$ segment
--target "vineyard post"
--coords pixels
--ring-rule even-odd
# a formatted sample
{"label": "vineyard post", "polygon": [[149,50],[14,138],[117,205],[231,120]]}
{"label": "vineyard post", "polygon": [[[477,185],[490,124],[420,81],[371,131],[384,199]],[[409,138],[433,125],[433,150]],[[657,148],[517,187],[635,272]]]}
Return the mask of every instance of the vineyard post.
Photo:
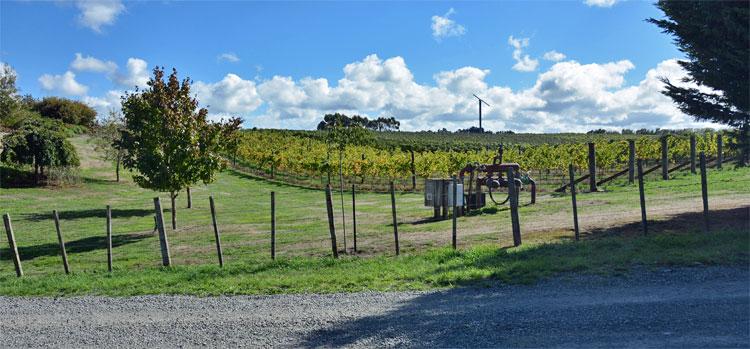
{"label": "vineyard post", "polygon": [[719,169],[723,168],[722,167],[723,155],[723,139],[722,134],[718,134],[717,139],[717,163],[716,167]]}
{"label": "vineyard post", "polygon": [[3,216],[4,224],[7,236],[10,251],[12,255],[13,260],[17,277],[23,277],[23,272],[21,262],[17,248],[15,239],[9,214],[5,213]]}
{"label": "vineyard post", "polygon": [[213,195],[209,196],[210,210],[212,219],[212,223],[214,232],[217,251],[219,263],[219,266],[222,267],[224,266],[223,255],[220,237],[220,234],[217,223],[216,214]]}
{"label": "vineyard post", "polygon": [[635,170],[635,157],[636,155],[635,140],[631,139],[629,141],[628,139],[629,157],[628,163],[629,175],[628,180],[630,184],[634,184]]}
{"label": "vineyard post", "polygon": [[597,192],[596,175],[596,163],[595,142],[588,142],[588,155],[589,177],[589,182],[590,192]]}
{"label": "vineyard post", "polygon": [[353,236],[353,248],[355,253],[357,253],[357,233],[356,212],[356,197],[355,184],[352,184],[352,214]]}
{"label": "vineyard post", "polygon": [[694,134],[692,134],[689,139],[690,145],[690,170],[692,174],[696,174],[696,138]]}
{"label": "vineyard post", "polygon": [[499,163],[503,163],[503,156],[504,148],[503,150],[503,146],[502,142],[499,146],[498,151],[498,161]]}
{"label": "vineyard post", "polygon": [[663,180],[667,180],[669,179],[668,172],[668,137],[669,136],[665,135],[661,138],[661,162],[662,178]]}
{"label": "vineyard post", "polygon": [[168,241],[167,236],[165,229],[164,219],[161,205],[159,197],[156,197],[153,199],[155,208],[157,225],[157,229],[159,233],[160,247],[162,259],[163,266],[171,266],[171,260]]}
{"label": "vineyard post", "polygon": [[577,207],[576,196],[575,177],[573,164],[570,164],[569,167],[570,189],[571,193],[572,207],[574,226],[575,241],[579,241],[579,229]]}
{"label": "vineyard post", "polygon": [[452,177],[452,188],[453,192],[452,211],[452,246],[454,250],[457,248],[457,197],[458,193],[457,188],[457,179],[454,174]]}
{"label": "vineyard post", "polygon": [[397,257],[400,253],[399,242],[398,232],[397,219],[396,211],[395,194],[394,183],[392,180],[390,183],[391,207],[392,205],[392,218],[394,235],[395,245],[395,250]]}
{"label": "vineyard post", "polygon": [[334,220],[332,202],[331,191],[331,187],[330,183],[326,185],[325,195],[326,199],[327,216],[328,218],[330,236],[331,240],[332,248],[332,253],[334,258],[338,258],[337,244],[336,239]]}
{"label": "vineyard post", "polygon": [[107,256],[108,272],[112,272],[112,232],[111,213],[111,209],[110,205],[106,205],[106,229],[107,251]]}
{"label": "vineyard post", "polygon": [[700,152],[701,189],[702,195],[703,208],[704,224],[704,231],[707,232],[709,231],[709,215],[708,196],[707,189],[706,158],[704,152]]}
{"label": "vineyard post", "polygon": [[518,191],[516,188],[516,183],[514,177],[514,172],[512,168],[508,168],[506,173],[508,180],[508,188],[510,199],[510,206],[512,229],[512,233],[515,247],[521,245],[521,240],[519,220],[518,211]]}
{"label": "vineyard post", "polygon": [[637,159],[638,179],[639,193],[641,213],[642,223],[642,229],[645,236],[648,230],[647,225],[646,205],[645,198],[643,178],[643,168],[642,159]]}
{"label": "vineyard post", "polygon": [[59,223],[59,218],[57,210],[53,210],[53,215],[56,231],[61,252],[62,259],[65,273],[68,274],[70,273],[68,260],[63,237],[61,231]]}
{"label": "vineyard post", "polygon": [[411,164],[411,173],[412,187],[412,191],[416,191],[416,178],[415,161],[415,157],[413,148],[414,147],[410,148]]}

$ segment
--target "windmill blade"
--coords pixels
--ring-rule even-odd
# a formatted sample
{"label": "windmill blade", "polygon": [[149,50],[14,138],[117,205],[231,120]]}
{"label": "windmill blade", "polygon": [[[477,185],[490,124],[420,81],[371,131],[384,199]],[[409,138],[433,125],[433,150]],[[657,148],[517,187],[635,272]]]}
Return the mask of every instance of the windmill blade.
{"label": "windmill blade", "polygon": [[472,95],[480,101],[480,103],[484,103],[485,105],[490,106],[486,101],[479,97],[475,94]]}

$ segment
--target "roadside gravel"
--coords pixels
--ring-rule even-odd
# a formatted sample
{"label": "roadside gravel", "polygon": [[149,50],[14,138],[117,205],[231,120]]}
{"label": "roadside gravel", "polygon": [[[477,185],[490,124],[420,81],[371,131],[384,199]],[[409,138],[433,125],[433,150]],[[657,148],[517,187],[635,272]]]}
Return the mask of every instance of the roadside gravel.
{"label": "roadside gravel", "polygon": [[276,347],[373,347],[396,346],[439,347],[748,347],[750,343],[750,274],[747,267],[697,267],[675,269],[635,270],[618,277],[567,275],[550,279],[531,285],[489,285],[485,287],[463,287],[427,292],[373,292],[320,295],[233,296],[204,298],[164,295],[121,298],[96,297],[30,298],[0,297],[0,346],[5,347]]}

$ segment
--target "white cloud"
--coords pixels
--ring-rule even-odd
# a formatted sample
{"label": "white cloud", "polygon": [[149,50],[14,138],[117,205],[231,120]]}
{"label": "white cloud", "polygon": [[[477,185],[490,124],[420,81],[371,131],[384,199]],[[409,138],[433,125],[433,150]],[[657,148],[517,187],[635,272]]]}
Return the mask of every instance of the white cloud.
{"label": "white cloud", "polygon": [[229,73],[221,81],[214,83],[207,83],[199,81],[192,85],[193,90],[197,95],[198,100],[202,106],[206,106],[211,114],[246,114],[255,110],[260,106],[261,102],[256,89],[256,85],[254,81],[242,79],[239,75]]}
{"label": "white cloud", "polygon": [[[661,94],[663,86],[658,77],[666,77],[677,83],[686,74],[675,60],[664,61],[648,71],[639,81],[628,82],[624,77],[635,68],[629,60],[600,63],[582,63],[574,61],[563,61],[553,64],[549,69],[538,74],[534,84],[528,88],[518,89],[487,83],[491,70],[470,66],[434,73],[434,83],[418,83],[402,57],[383,59],[374,54],[343,66],[341,77],[336,82],[320,77],[293,78],[279,75],[258,82],[230,73],[215,82],[197,81],[192,87],[202,106],[207,106],[212,119],[230,116],[241,116],[247,120],[246,126],[296,128],[314,128],[324,114],[335,112],[364,115],[370,117],[393,116],[400,120],[404,130],[466,128],[477,124],[477,106],[472,94],[482,96],[492,107],[483,108],[483,126],[492,130],[512,130],[518,132],[540,132],[585,131],[598,128],[614,129],[707,127],[716,125],[696,122],[679,111],[668,97]],[[85,101],[104,113],[110,108],[119,106],[120,91],[110,91],[102,97],[83,97]],[[529,41],[514,38],[512,45],[524,47]]]}
{"label": "white cloud", "polygon": [[522,72],[531,72],[536,70],[539,64],[538,60],[530,58],[529,54],[523,55],[523,49],[529,45],[529,38],[515,38],[511,35],[508,39],[508,44],[514,48],[512,56],[516,63],[511,69]]}
{"label": "white cloud", "polygon": [[584,3],[589,6],[600,7],[611,7],[619,0],[584,0]]}
{"label": "white cloud", "polygon": [[87,95],[88,87],[80,83],[75,80],[75,74],[68,70],[65,74],[59,75],[43,74],[38,80],[44,90],[51,91],[64,94],[64,95],[77,96]]}
{"label": "white cloud", "polygon": [[124,91],[114,90],[109,90],[105,95],[101,97],[83,96],[80,100],[97,111],[97,116],[100,118],[106,117],[111,110],[120,111],[121,107],[121,98],[124,94]]}
{"label": "white cloud", "polygon": [[550,61],[554,62],[558,62],[564,60],[566,57],[566,55],[562,53],[553,50],[545,53],[543,56],[544,59]]}
{"label": "white cloud", "polygon": [[443,38],[450,37],[459,36],[464,35],[466,31],[465,27],[448,18],[456,12],[452,7],[444,16],[440,16],[436,15],[432,16],[432,22],[431,26],[432,30],[432,34],[435,39],[439,41]]}
{"label": "white cloud", "polygon": [[116,74],[115,79],[120,86],[130,89],[136,86],[142,88],[146,86],[150,76],[148,69],[148,65],[145,60],[137,58],[129,58],[126,65],[127,71],[127,75]]}
{"label": "white cloud", "polygon": [[221,62],[222,61],[233,63],[235,63],[240,61],[240,59],[236,54],[232,53],[223,53],[217,57],[217,60]]}
{"label": "white cloud", "polygon": [[93,30],[100,34],[102,26],[114,24],[118,15],[125,10],[125,7],[120,0],[77,0],[76,5],[81,12],[80,13],[78,19],[81,24]]}
{"label": "white cloud", "polygon": [[91,56],[83,57],[81,53],[76,53],[74,61],[70,64],[72,69],[78,71],[84,71],[102,73],[110,74],[114,74],[118,67],[114,62],[110,61],[103,61],[98,59]]}

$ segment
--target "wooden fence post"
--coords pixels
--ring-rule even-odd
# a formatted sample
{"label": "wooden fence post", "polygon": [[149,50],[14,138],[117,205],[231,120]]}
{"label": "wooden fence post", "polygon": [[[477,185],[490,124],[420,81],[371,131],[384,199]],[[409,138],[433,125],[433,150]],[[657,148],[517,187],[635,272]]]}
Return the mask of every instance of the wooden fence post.
{"label": "wooden fence post", "polygon": [[12,255],[16,273],[18,277],[23,277],[23,272],[19,254],[18,252],[16,243],[9,214],[4,214],[3,219],[9,245],[10,251]]}
{"label": "wooden fence post", "polygon": [[355,186],[356,185],[352,184],[352,208],[353,242],[353,248],[355,253],[359,252],[358,251],[357,246],[357,232],[356,211],[356,193]]}
{"label": "wooden fence post", "polygon": [[589,182],[590,192],[597,192],[596,173],[596,163],[595,142],[588,142],[588,155],[589,177]]}
{"label": "wooden fence post", "polygon": [[157,225],[157,229],[159,233],[160,245],[163,266],[171,266],[171,260],[168,241],[167,236],[165,229],[164,219],[161,205],[159,197],[156,197],[153,199],[155,208]]}
{"label": "wooden fence post", "polygon": [[669,166],[668,157],[668,135],[664,135],[666,136],[661,137],[661,160],[662,180],[669,180],[668,171],[668,164]]}
{"label": "wooden fence post", "polygon": [[455,250],[457,247],[457,204],[458,198],[457,200],[458,195],[457,186],[457,178],[453,174],[452,179],[453,200],[451,204],[452,206],[452,248]]}
{"label": "wooden fence post", "polygon": [[214,232],[217,251],[219,263],[220,267],[223,267],[224,263],[223,258],[223,254],[220,237],[220,233],[218,228],[216,216],[214,200],[212,195],[209,196],[210,210],[212,219],[212,223]]}
{"label": "wooden fence post", "polygon": [[332,202],[331,191],[331,187],[330,183],[326,185],[325,195],[326,199],[327,213],[329,225],[329,229],[332,247],[332,253],[334,258],[338,258],[338,254],[336,238],[334,220]]}
{"label": "wooden fence post", "polygon": [[111,206],[107,204],[106,209],[106,228],[107,250],[107,258],[108,272],[112,272],[112,235],[111,212]]}
{"label": "wooden fence post", "polygon": [[275,193],[273,190],[271,193],[271,256],[272,260],[275,260],[276,240],[276,220],[275,197]]}
{"label": "wooden fence post", "polygon": [[705,153],[700,151],[701,190],[702,194],[703,209],[704,223],[704,231],[707,232],[709,231],[709,208],[708,201],[707,184],[706,161]]}
{"label": "wooden fence post", "polygon": [[392,205],[392,218],[394,235],[395,243],[395,250],[397,257],[400,253],[398,230],[396,210],[395,195],[394,183],[392,180],[390,183],[391,207]]}
{"label": "wooden fence post", "polygon": [[59,218],[57,210],[53,210],[53,215],[56,231],[61,252],[62,260],[64,268],[65,273],[68,274],[70,273],[69,265],[66,252],[64,240],[62,235],[59,223]]}
{"label": "wooden fence post", "polygon": [[187,207],[188,209],[192,208],[192,201],[191,188],[189,187],[186,188],[187,200]]}
{"label": "wooden fence post", "polygon": [[642,229],[645,236],[648,230],[647,223],[646,207],[644,187],[643,179],[644,175],[643,174],[642,159],[637,159],[638,179],[639,193],[641,213],[642,223]]}
{"label": "wooden fence post", "polygon": [[573,214],[574,228],[575,240],[579,242],[579,228],[576,197],[575,177],[574,168],[570,163],[569,168],[570,187],[572,204]]}
{"label": "wooden fence post", "polygon": [[696,174],[696,139],[695,135],[690,135],[689,141],[690,143],[690,170],[692,174]]}
{"label": "wooden fence post", "polygon": [[518,191],[516,188],[516,183],[513,168],[508,168],[506,173],[508,180],[508,187],[510,199],[510,206],[512,229],[513,240],[516,247],[521,245],[521,240],[519,219],[518,212]]}
{"label": "wooden fence post", "polygon": [[635,140],[630,139],[629,141],[628,139],[629,156],[628,165],[628,171],[629,173],[628,180],[630,184],[633,184],[635,179],[635,161],[636,153]]}
{"label": "wooden fence post", "polygon": [[411,162],[411,173],[412,187],[412,191],[416,191],[416,176],[415,161],[415,157],[413,148],[414,147],[410,148]]}
{"label": "wooden fence post", "polygon": [[503,155],[504,151],[503,144],[500,144],[498,150],[498,161],[499,163],[503,163]]}
{"label": "wooden fence post", "polygon": [[716,167],[719,169],[723,168],[722,167],[723,157],[723,138],[721,133],[717,137],[717,163]]}

